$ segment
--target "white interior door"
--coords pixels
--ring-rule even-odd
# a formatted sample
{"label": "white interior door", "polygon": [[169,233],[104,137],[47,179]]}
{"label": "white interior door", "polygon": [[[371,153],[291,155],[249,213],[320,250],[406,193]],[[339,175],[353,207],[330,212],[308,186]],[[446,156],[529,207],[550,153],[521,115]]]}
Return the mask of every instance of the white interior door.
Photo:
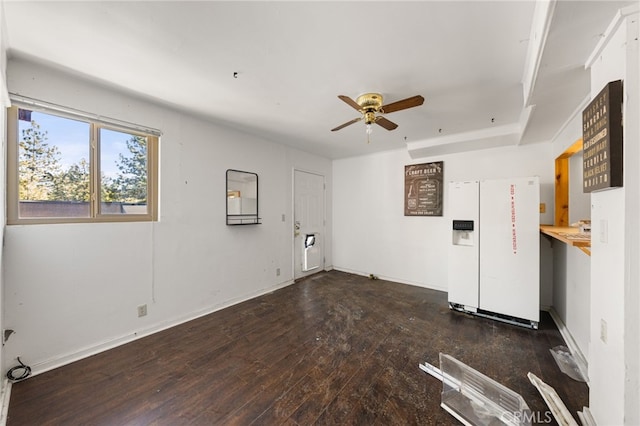
{"label": "white interior door", "polygon": [[297,279],[324,269],[324,225],[325,219],[324,196],[324,176],[302,171],[294,170],[294,249],[294,278]]}

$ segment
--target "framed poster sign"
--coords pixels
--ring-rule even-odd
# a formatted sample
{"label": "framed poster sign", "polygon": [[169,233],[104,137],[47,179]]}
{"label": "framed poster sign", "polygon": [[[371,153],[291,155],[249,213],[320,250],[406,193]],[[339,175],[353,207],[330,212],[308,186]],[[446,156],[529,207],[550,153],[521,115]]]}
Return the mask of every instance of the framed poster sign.
{"label": "framed poster sign", "polygon": [[404,216],[442,216],[443,212],[443,161],[435,162],[412,165],[405,166],[404,207]]}
{"label": "framed poster sign", "polygon": [[623,138],[622,115],[622,80],[609,82],[582,112],[583,135],[583,192],[587,193],[603,189],[623,186]]}

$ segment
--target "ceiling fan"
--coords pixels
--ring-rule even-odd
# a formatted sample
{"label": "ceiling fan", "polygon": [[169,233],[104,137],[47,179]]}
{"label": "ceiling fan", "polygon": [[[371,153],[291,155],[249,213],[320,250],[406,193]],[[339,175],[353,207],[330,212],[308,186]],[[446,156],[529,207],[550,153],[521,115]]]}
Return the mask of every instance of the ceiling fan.
{"label": "ceiling fan", "polygon": [[378,93],[366,93],[359,96],[355,101],[344,95],[339,95],[338,98],[360,112],[362,116],[345,123],[332,129],[331,131],[336,131],[355,123],[364,119],[366,126],[367,135],[371,134],[371,124],[375,123],[388,130],[393,130],[399,126],[379,114],[386,114],[418,106],[422,105],[424,101],[423,97],[419,95],[385,105],[383,105],[383,96]]}

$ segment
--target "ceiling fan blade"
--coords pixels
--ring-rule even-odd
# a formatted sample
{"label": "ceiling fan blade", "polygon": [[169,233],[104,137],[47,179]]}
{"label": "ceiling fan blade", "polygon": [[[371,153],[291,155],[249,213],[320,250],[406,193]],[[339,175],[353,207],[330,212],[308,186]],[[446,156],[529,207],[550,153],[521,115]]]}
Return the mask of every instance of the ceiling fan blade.
{"label": "ceiling fan blade", "polygon": [[359,111],[361,110],[361,107],[353,100],[347,96],[343,95],[338,95],[338,98],[342,100],[349,105],[355,109]]}
{"label": "ceiling fan blade", "polygon": [[388,130],[393,130],[399,126],[395,123],[383,117],[379,116],[377,116],[375,123]]}
{"label": "ceiling fan blade", "polygon": [[383,113],[390,113],[405,109],[414,107],[422,105],[424,103],[424,99],[421,95],[417,95],[412,97],[392,103],[387,105],[383,105],[381,108]]}
{"label": "ceiling fan blade", "polygon": [[336,127],[336,128],[331,129],[331,131],[336,131],[362,120],[363,117],[359,117],[359,118],[354,119],[341,125]]}

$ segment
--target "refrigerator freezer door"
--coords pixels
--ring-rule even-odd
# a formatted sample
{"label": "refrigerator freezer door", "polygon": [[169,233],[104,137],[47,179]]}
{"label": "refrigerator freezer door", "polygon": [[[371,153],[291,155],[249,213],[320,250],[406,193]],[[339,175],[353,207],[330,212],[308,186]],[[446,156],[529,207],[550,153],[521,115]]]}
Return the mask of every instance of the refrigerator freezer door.
{"label": "refrigerator freezer door", "polygon": [[539,179],[535,177],[484,181],[480,182],[480,218],[482,225],[482,232],[480,236],[480,309],[537,322],[539,321]]}
{"label": "refrigerator freezer door", "polygon": [[[478,308],[479,294],[478,284],[479,280],[479,237],[480,229],[478,220],[479,202],[479,190],[478,181],[471,181],[467,182],[450,182],[448,190],[449,232],[451,232],[451,240],[449,244],[448,263],[448,302],[465,306],[465,310],[474,310]],[[454,221],[472,221],[473,225],[472,231],[467,227],[455,226],[461,229],[454,229]]]}

